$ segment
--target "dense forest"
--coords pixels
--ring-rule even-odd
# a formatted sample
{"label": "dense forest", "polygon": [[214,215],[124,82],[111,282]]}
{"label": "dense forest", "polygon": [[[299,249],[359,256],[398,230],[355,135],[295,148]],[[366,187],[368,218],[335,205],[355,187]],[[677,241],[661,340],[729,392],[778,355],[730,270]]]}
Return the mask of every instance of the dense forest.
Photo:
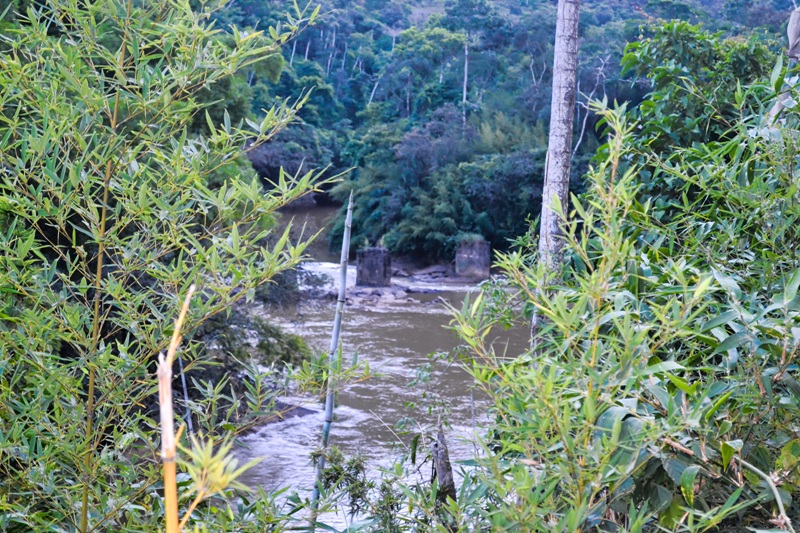
{"label": "dense forest", "polygon": [[[480,234],[499,249],[507,249],[511,240],[526,231],[532,214],[539,213],[548,125],[555,24],[555,1],[372,1],[321,2],[321,21],[283,48],[283,65],[278,83],[252,73],[214,89],[229,109],[256,114],[280,100],[313,91],[299,116],[301,122],[249,155],[256,170],[268,180],[282,168],[295,173],[299,167],[328,168],[333,174],[353,168],[344,181],[318,201],[343,201],[352,189],[356,199],[353,247],[383,243],[394,253],[428,261],[450,261],[459,235]],[[773,66],[765,47],[775,53],[791,2],[685,2],[665,1],[586,1],[581,8],[580,45],[573,171],[574,190],[580,190],[580,179],[602,140],[587,104],[592,98],[639,104],[658,82],[664,86],[679,78],[698,79],[707,75],[708,62],[725,57],[728,80],[748,83]],[[699,33],[683,28],[684,49],[671,52],[675,70],[654,81],[650,74],[667,56],[644,57],[644,51],[623,65],[624,46],[652,35],[654,23],[675,19],[703,26]],[[255,27],[279,23],[284,12],[283,3],[236,1],[219,13],[219,23]],[[720,32],[717,38],[738,37],[701,58],[691,41],[701,41],[703,32]],[[332,248],[339,249],[343,217],[334,232]],[[685,113],[704,113],[695,103]],[[722,49],[735,43],[736,51]]]}
{"label": "dense forest", "polygon": [[[319,513],[346,506],[351,521],[345,531],[701,532],[716,531],[794,532],[800,520],[800,311],[797,58],[787,55],[785,29],[794,5],[791,1],[587,0],[582,3],[571,203],[564,213],[566,259],[555,272],[536,253],[535,217],[540,213],[557,2],[535,0],[339,1],[310,4],[248,0],[208,3],[197,0],[17,0],[3,3],[0,25],[0,529],[11,532],[194,531],[248,532],[335,529]],[[354,197],[353,247],[378,244],[423,262],[450,261],[457,240],[477,233],[493,243],[500,276],[482,285],[451,316],[460,347],[442,358],[463,368],[486,397],[491,421],[477,438],[474,457],[462,462],[458,485],[411,475],[442,456],[443,428],[419,430],[394,468],[368,479],[363,463],[321,446],[312,459],[329,461],[316,486],[319,495],[255,492],[241,484],[231,436],[275,416],[279,392],[270,385],[289,375],[303,390],[318,393],[370,378],[369,366],[357,359],[306,357],[291,371],[241,356],[236,371],[213,372],[200,332],[259,298],[264,286],[301,263],[307,246],[276,225],[277,210],[308,197],[319,203],[341,203],[352,190]],[[491,344],[492,332],[530,322],[535,312],[544,318],[527,348],[513,354]],[[249,340],[242,334],[221,347],[235,355]],[[335,248],[344,230],[341,221],[332,235]]]}

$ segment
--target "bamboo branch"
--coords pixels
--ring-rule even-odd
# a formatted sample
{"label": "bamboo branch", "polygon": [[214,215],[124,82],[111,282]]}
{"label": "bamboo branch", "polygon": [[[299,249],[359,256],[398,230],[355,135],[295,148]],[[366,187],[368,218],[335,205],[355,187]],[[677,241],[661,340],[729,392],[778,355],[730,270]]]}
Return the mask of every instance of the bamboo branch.
{"label": "bamboo branch", "polygon": [[316,467],[315,482],[312,499],[311,528],[315,530],[316,518],[320,495],[320,485],[325,465],[325,454],[328,447],[330,429],[332,424],[335,393],[335,386],[333,372],[335,365],[346,295],[346,280],[352,222],[353,202],[353,194],[351,191],[347,212],[340,261],[340,282],[336,309],[329,353],[328,376],[326,386],[327,390],[325,406],[325,416],[321,439],[321,448]]}
{"label": "bamboo branch", "polygon": [[172,365],[182,337],[180,332],[186,317],[191,299],[195,291],[195,286],[191,285],[188,291],[174,329],[166,357],[161,352],[158,357],[159,362],[157,372],[159,393],[160,419],[162,434],[162,458],[164,474],[164,490],[166,529],[166,533],[179,533],[176,472],[176,445],[177,441],[174,428],[174,416],[172,398]]}
{"label": "bamboo branch", "polygon": [[[747,469],[758,476],[765,481],[773,495],[778,508],[779,514],[778,518],[774,522],[775,524],[791,533],[795,533],[790,519],[786,513],[779,491],[773,479],[767,474],[743,459],[740,454],[738,458],[741,466]],[[664,443],[677,450],[691,457],[697,457],[694,451],[675,441],[669,438],[663,438]],[[700,457],[703,462],[708,463],[707,459]]]}
{"label": "bamboo branch", "polygon": [[[107,162],[103,184],[103,191],[98,240],[98,248],[94,281],[92,337],[91,349],[93,356],[99,346],[102,327],[100,309],[100,304],[102,297],[104,260],[106,253],[106,240],[109,197],[113,163],[113,157]],[[89,527],[88,521],[89,493],[90,489],[88,479],[95,447],[92,443],[94,432],[94,423],[96,372],[95,366],[92,362],[89,366],[89,373],[87,397],[86,442],[89,447],[85,452],[84,463],[87,479],[83,484],[81,507],[81,522],[80,529],[81,533],[86,533]],[[112,135],[116,133],[120,103],[120,88],[118,87],[114,98],[113,113],[109,116]],[[126,41],[123,37],[119,63],[120,68],[124,68],[126,59]],[[130,2],[127,9],[130,14]]]}
{"label": "bamboo branch", "polygon": [[746,461],[739,456],[739,461],[742,467],[746,468],[766,482],[772,493],[778,508],[779,514],[778,519],[774,522],[781,528],[785,529],[791,533],[795,533],[790,519],[786,513],[780,494],[772,478],[764,472]]}

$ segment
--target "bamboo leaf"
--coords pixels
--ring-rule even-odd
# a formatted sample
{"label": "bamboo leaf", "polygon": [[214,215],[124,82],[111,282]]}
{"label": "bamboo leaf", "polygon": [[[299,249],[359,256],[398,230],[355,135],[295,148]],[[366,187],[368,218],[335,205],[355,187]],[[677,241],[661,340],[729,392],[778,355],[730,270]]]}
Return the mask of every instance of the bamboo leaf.
{"label": "bamboo leaf", "polygon": [[715,317],[708,321],[702,326],[701,331],[703,332],[708,331],[714,328],[719,326],[726,325],[738,317],[738,313],[734,310],[730,310]]}
{"label": "bamboo leaf", "polygon": [[680,481],[681,491],[685,499],[689,506],[693,506],[694,500],[694,486],[696,477],[700,470],[699,465],[690,465],[682,472]]}
{"label": "bamboo leaf", "polygon": [[797,269],[794,273],[790,280],[786,286],[784,292],[784,302],[786,303],[790,302],[795,299],[797,293],[800,286],[800,269]]}
{"label": "bamboo leaf", "polygon": [[713,415],[727,402],[731,395],[732,395],[733,391],[729,391],[719,398],[708,411],[705,416],[705,420],[710,420]]}
{"label": "bamboo leaf", "polygon": [[666,376],[675,387],[682,391],[686,394],[693,397],[700,383],[699,381],[693,385],[689,385],[687,381],[679,377],[672,374],[667,373]]}
{"label": "bamboo leaf", "polygon": [[773,68],[770,77],[770,85],[776,93],[780,93],[782,87],[784,83],[783,68],[783,55],[778,53],[778,58],[776,63]]}
{"label": "bamboo leaf", "polygon": [[713,280],[713,276],[708,276],[701,281],[701,282],[697,284],[693,295],[693,299],[698,299],[707,291],[711,284]]}
{"label": "bamboo leaf", "polygon": [[731,460],[736,453],[741,451],[743,446],[743,441],[739,439],[736,440],[723,442],[721,448],[722,461],[723,465],[723,469],[726,470],[730,464]]}
{"label": "bamboo leaf", "polygon": [[722,352],[726,352],[739,346],[743,340],[748,337],[748,330],[743,330],[738,332],[737,332],[730,335],[717,345],[717,347],[713,350],[712,355],[717,354]]}

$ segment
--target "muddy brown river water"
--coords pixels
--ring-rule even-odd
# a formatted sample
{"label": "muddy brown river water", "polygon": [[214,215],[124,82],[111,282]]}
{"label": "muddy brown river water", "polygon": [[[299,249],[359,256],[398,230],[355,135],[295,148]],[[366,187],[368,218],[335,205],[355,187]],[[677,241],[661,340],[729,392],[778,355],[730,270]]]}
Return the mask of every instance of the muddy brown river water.
{"label": "muddy brown river water", "polygon": [[[346,453],[362,453],[374,467],[386,466],[402,452],[403,439],[395,428],[398,421],[408,417],[420,418],[422,424],[431,424],[441,415],[452,425],[454,457],[459,457],[458,449],[471,447],[464,439],[473,433],[472,378],[456,364],[430,358],[429,354],[447,351],[458,345],[454,333],[447,328],[451,318],[444,302],[459,306],[471,285],[438,285],[436,293],[409,293],[408,299],[385,301],[346,307],[342,328],[343,357],[346,363],[357,353],[359,362],[367,361],[374,376],[365,381],[347,386],[337,397],[336,415],[330,441]],[[308,463],[308,457],[317,444],[322,426],[321,405],[314,399],[291,397],[286,401],[313,409],[316,413],[266,425],[248,436],[243,440],[250,449],[246,455],[266,457],[264,461],[249,473],[248,482],[272,489],[288,485],[299,488],[310,486],[313,481],[313,469]],[[290,315],[274,310],[271,318],[289,330],[300,335],[313,347],[322,353],[329,345],[335,302],[325,299],[312,299],[302,302]],[[485,408],[480,399],[474,409],[476,429],[483,425]],[[409,384],[431,364],[430,381],[414,386]],[[311,268],[319,272],[334,271],[338,265],[314,263]],[[354,272],[351,266],[348,278],[353,284]],[[418,409],[409,409],[411,403],[417,404]]]}
{"label": "muddy brown river water", "polygon": [[[433,353],[450,351],[459,343],[449,327],[451,315],[445,304],[460,307],[465,296],[476,288],[475,284],[442,280],[417,281],[406,277],[393,279],[393,284],[408,292],[399,298],[385,297],[375,301],[352,299],[345,309],[341,338],[345,363],[357,352],[359,361],[367,361],[375,377],[348,386],[338,394],[334,421],[331,432],[331,444],[337,446],[346,454],[359,453],[365,456],[372,475],[377,476],[380,468],[388,467],[404,453],[404,447],[411,437],[396,430],[399,420],[411,418],[430,430],[440,417],[447,420],[451,459],[455,462],[474,456],[473,436],[486,426],[487,400],[478,392],[473,392],[472,378],[456,363],[429,357]],[[270,491],[287,486],[302,492],[309,490],[315,478],[309,457],[319,441],[323,420],[321,405],[316,399],[289,397],[285,401],[313,409],[315,413],[263,426],[244,438],[243,458],[264,457],[263,461],[247,473],[244,483]],[[335,306],[334,300],[309,298],[292,309],[272,309],[269,318],[303,337],[308,344],[321,352],[328,349]],[[332,290],[337,286],[332,279],[338,279],[338,264],[324,262],[309,262],[302,269],[327,278]],[[526,342],[524,332],[512,332],[501,343],[511,342],[509,353]],[[430,379],[413,387],[409,384],[430,367]],[[348,292],[355,288],[355,268],[348,269]]]}

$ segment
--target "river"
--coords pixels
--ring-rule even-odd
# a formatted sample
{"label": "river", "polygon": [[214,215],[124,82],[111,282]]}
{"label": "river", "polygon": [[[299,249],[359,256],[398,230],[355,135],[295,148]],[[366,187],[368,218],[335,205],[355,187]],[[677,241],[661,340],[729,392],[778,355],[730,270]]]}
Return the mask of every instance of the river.
{"label": "river", "polygon": [[[446,421],[451,458],[454,462],[474,456],[473,438],[486,424],[486,400],[474,390],[471,377],[456,363],[429,354],[451,351],[459,343],[448,326],[452,317],[447,305],[459,307],[468,293],[476,288],[475,283],[453,282],[445,278],[436,280],[402,277],[393,279],[394,295],[369,299],[351,298],[344,312],[341,338],[345,362],[350,361],[356,352],[360,362],[368,361],[374,377],[348,386],[338,394],[330,441],[346,454],[361,453],[373,475],[400,457],[411,437],[395,429],[402,419],[415,419],[408,427],[430,435],[439,419]],[[263,461],[247,473],[243,481],[252,486],[258,485],[269,491],[288,486],[302,492],[313,486],[314,472],[308,458],[319,442],[323,419],[319,400],[293,397],[285,400],[314,409],[315,413],[263,426],[243,438],[245,458],[264,457]],[[331,299],[307,298],[296,306],[272,309],[269,313],[270,319],[302,337],[309,345],[321,352],[328,349],[336,302]],[[339,267],[332,262],[316,261],[303,264],[302,269],[324,277],[332,284]],[[348,268],[348,293],[355,287],[355,268]],[[413,386],[409,384],[429,369],[429,379]],[[320,224],[315,218],[309,225]]]}

